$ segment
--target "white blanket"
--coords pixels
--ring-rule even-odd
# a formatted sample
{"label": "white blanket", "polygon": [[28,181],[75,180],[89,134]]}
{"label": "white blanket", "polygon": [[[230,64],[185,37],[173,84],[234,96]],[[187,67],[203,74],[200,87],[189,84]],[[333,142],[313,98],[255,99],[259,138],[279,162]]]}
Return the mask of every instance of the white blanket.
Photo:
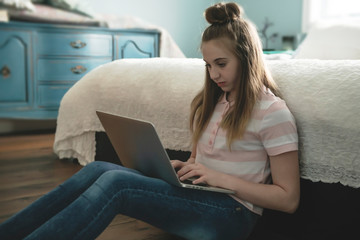
{"label": "white blanket", "polygon": [[306,179],[331,183],[339,182],[345,185],[360,188],[360,182],[360,88],[360,60],[291,60],[289,61],[270,61],[269,66],[274,78],[279,85],[284,98],[296,119],[299,136],[299,152],[301,172],[301,176]]}
{"label": "white blanket", "polygon": [[[97,118],[95,109],[147,120],[153,122],[163,143],[166,148],[177,150],[190,150],[190,134],[188,129],[189,107],[191,100],[203,85],[205,69],[204,62],[200,59],[152,58],[154,59],[125,59],[116,61],[100,66],[89,73],[74,85],[66,94],[62,100],[58,117],[54,148],[55,153],[61,158],[77,158],[82,166],[94,161],[95,153],[95,132],[104,130]],[[354,187],[360,187],[360,104],[360,61],[290,60],[268,60],[268,65],[276,81],[279,85],[285,99],[297,122],[299,137],[301,176],[312,181],[337,182]]]}
{"label": "white blanket", "polygon": [[201,59],[161,58],[154,58],[150,59],[125,59],[112,62],[96,68],[85,76],[70,89],[62,99],[59,111],[54,149],[61,158],[77,158],[82,166],[94,160],[95,154],[95,131],[104,131],[94,111],[101,110],[151,121],[156,127],[159,135],[165,147],[176,150],[190,150],[190,134],[188,130],[188,119],[190,102],[202,85],[204,78],[204,63]]}

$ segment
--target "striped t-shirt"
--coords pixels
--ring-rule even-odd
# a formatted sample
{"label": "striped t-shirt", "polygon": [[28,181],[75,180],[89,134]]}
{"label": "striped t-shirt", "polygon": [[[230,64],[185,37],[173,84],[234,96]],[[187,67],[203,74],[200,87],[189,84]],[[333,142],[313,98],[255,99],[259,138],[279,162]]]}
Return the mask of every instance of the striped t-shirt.
{"label": "striped t-shirt", "polygon": [[[268,89],[264,89],[260,101],[254,107],[252,115],[242,139],[237,139],[231,144],[231,152],[227,146],[226,137],[226,131],[219,127],[223,117],[228,111],[233,102],[227,102],[225,93],[216,106],[214,112],[208,125],[197,144],[196,161],[212,169],[232,175],[237,176],[245,180],[258,183],[270,183],[271,179],[269,157],[291,151],[298,150],[298,136],[294,118],[283,100],[277,97]],[[252,211],[261,215],[263,209],[250,203],[231,195],[235,199],[243,204]]]}

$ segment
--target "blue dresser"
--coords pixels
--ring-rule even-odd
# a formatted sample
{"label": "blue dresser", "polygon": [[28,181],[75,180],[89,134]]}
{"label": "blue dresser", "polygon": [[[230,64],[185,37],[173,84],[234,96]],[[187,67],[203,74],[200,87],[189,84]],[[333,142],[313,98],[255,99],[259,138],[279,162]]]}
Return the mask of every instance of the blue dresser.
{"label": "blue dresser", "polygon": [[94,27],[88,27],[12,22],[7,23],[0,23],[0,118],[21,119],[56,119],[61,99],[68,89],[90,71],[100,65],[122,58],[150,58],[159,56],[159,32],[154,30],[132,29],[113,29]]}

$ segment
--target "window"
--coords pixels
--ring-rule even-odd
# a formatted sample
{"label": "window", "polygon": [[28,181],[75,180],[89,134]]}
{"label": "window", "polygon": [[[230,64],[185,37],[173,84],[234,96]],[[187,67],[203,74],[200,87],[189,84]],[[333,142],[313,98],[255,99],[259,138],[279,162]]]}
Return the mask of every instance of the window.
{"label": "window", "polygon": [[360,0],[303,0],[303,10],[302,31],[307,32],[311,26],[315,23],[319,21],[327,22],[329,21],[333,21],[356,20],[354,19],[360,20]]}

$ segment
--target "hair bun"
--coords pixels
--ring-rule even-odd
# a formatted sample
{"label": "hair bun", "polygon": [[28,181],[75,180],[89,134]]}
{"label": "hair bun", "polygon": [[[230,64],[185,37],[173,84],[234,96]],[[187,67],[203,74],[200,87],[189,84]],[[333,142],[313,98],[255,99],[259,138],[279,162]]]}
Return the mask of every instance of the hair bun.
{"label": "hair bun", "polygon": [[206,19],[208,23],[213,24],[221,24],[233,21],[241,18],[242,13],[243,11],[242,9],[238,4],[234,3],[218,3],[206,9],[204,14]]}

